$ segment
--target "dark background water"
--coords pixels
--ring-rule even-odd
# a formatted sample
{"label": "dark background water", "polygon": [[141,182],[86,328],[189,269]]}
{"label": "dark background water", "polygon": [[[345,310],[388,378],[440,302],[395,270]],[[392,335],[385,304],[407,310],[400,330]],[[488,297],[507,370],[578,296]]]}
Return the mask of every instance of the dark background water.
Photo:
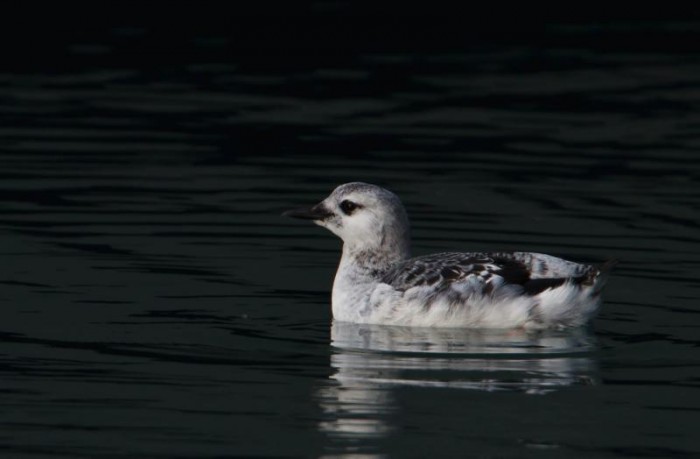
{"label": "dark background water", "polygon": [[[373,6],[340,2],[267,3],[230,11],[210,5],[136,7],[109,3],[83,7],[32,5],[3,15],[0,73],[0,454],[9,457],[145,457],[330,456],[625,457],[688,457],[698,455],[700,212],[700,23],[696,12],[562,7],[548,9],[481,7],[465,13],[442,3]],[[281,210],[321,200],[335,185],[356,179],[387,186],[402,197],[412,219],[416,255],[443,250],[530,250],[586,261],[620,258],[594,330],[532,335],[479,331],[411,330],[331,324],[329,296],[341,243],[322,230],[280,218]]]}

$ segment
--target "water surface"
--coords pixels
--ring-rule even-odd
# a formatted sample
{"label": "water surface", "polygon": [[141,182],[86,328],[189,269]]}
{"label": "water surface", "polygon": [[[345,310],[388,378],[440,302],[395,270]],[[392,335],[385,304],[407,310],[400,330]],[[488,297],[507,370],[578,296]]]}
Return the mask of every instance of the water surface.
{"label": "water surface", "polygon": [[[685,457],[700,454],[697,437],[699,368],[700,166],[700,55],[688,47],[662,45],[692,42],[697,26],[686,23],[613,23],[603,27],[562,23],[534,41],[485,38],[466,43],[381,46],[364,39],[338,53],[308,54],[308,42],[292,40],[290,53],[245,54],[224,27],[176,32],[124,17],[97,32],[60,36],[43,59],[0,72],[0,231],[2,320],[0,326],[0,450],[9,457],[93,457],[376,456],[473,455],[483,457]],[[389,187],[403,199],[413,223],[414,252],[518,250],[545,252],[581,261],[622,260],[606,290],[606,301],[591,330],[535,333],[400,329],[332,324],[328,299],[341,244],[322,229],[279,217],[281,210],[321,200],[335,185],[356,179]]]}

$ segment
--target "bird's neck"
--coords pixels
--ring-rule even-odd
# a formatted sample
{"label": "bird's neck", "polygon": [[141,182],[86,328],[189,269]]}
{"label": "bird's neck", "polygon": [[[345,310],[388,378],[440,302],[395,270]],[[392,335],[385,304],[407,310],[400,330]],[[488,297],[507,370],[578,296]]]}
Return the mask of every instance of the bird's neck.
{"label": "bird's neck", "polygon": [[408,244],[402,244],[382,245],[381,248],[361,247],[345,243],[343,246],[342,256],[340,262],[339,270],[349,270],[355,273],[359,276],[366,276],[377,279],[382,277],[384,273],[397,263],[409,258],[410,256],[410,250]]}

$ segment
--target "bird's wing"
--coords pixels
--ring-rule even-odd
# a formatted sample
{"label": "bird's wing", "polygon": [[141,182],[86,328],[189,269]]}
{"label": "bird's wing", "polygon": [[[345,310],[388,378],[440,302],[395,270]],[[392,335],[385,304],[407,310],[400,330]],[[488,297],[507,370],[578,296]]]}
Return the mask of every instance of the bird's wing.
{"label": "bird's wing", "polygon": [[385,274],[382,280],[397,290],[404,291],[414,287],[428,287],[438,290],[455,287],[475,293],[492,294],[501,287],[510,286],[510,291],[514,287],[527,294],[534,295],[547,289],[556,287],[566,282],[584,283],[599,271],[592,266],[573,263],[554,257],[539,254],[519,252],[500,252],[498,253],[443,253],[409,259],[399,264]]}

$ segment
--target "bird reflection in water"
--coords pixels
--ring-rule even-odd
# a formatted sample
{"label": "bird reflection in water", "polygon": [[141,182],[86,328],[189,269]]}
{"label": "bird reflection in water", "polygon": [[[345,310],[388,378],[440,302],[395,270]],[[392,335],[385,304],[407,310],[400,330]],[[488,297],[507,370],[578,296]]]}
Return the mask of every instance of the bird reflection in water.
{"label": "bird reflection in water", "polygon": [[400,327],[334,322],[331,332],[333,381],[323,387],[318,395],[326,418],[320,425],[321,430],[332,436],[358,440],[381,437],[391,430],[390,414],[397,409],[391,392],[398,387],[424,388],[447,388],[486,391],[514,391],[526,394],[546,394],[569,386],[599,384],[595,338],[588,329],[580,329],[531,331],[521,330],[482,330]]}

